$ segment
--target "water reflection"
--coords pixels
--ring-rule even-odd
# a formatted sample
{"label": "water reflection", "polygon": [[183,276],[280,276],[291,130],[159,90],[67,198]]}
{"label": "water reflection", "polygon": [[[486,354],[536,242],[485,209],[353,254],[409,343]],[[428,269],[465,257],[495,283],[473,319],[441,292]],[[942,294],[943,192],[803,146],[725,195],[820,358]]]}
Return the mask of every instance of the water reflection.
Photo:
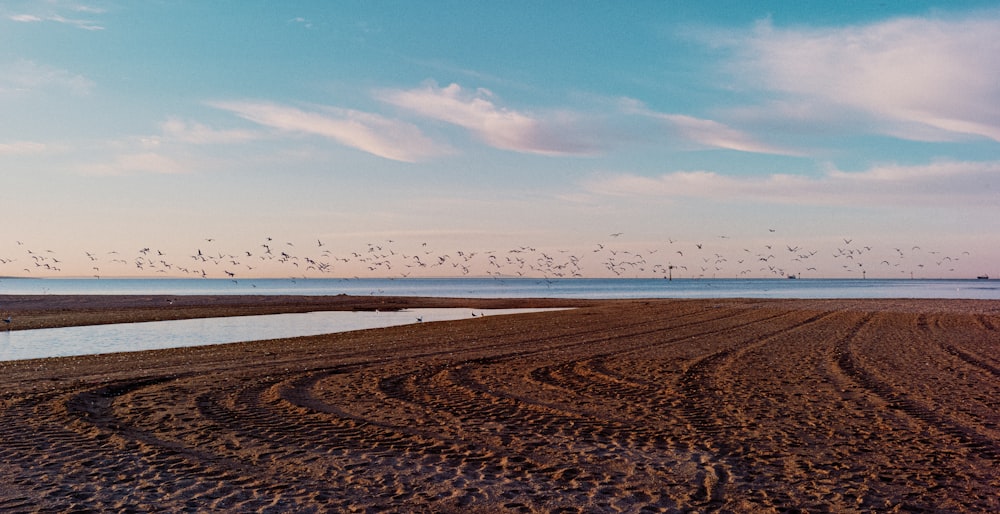
{"label": "water reflection", "polygon": [[324,334],[415,323],[471,318],[473,314],[489,316],[543,311],[557,309],[502,309],[428,308],[386,312],[326,311],[320,312],[147,322],[0,332],[0,361],[184,347]]}

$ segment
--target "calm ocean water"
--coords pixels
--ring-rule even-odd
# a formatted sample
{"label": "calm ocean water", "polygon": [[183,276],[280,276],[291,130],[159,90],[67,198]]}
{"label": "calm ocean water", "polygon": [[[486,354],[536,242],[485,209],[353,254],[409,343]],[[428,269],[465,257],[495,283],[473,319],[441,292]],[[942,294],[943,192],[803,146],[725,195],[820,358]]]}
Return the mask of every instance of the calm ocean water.
{"label": "calm ocean water", "polygon": [[51,279],[0,279],[0,294],[150,294],[181,295],[212,294],[307,295],[380,295],[444,297],[505,298],[531,297],[608,299],[625,298],[936,298],[1000,299],[1000,280],[843,279],[676,279],[671,281],[660,279],[610,279],[460,278],[340,279],[247,279],[234,281],[225,279]]}

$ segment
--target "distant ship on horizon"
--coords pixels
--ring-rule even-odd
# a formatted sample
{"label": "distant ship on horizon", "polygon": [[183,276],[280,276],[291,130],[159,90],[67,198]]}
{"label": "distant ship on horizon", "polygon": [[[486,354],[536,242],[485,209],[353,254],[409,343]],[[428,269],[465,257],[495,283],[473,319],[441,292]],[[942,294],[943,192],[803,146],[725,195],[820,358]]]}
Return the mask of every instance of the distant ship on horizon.
{"label": "distant ship on horizon", "polygon": [[984,280],[988,280],[989,278],[989,276],[985,274],[983,275],[981,275],[977,276],[977,279]]}

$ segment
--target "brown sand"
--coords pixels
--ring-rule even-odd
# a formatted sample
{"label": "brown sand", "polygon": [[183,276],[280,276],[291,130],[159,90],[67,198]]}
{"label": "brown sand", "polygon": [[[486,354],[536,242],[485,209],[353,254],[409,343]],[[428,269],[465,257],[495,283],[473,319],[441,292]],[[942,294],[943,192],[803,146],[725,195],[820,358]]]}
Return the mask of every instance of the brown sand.
{"label": "brown sand", "polygon": [[0,363],[0,511],[163,511],[644,512],[1000,512],[1000,301],[792,300],[510,301],[368,298],[258,298],[132,297],[124,298],[4,297],[1,304],[20,326],[373,306],[583,306],[575,310],[480,318],[284,340],[133,353]]}

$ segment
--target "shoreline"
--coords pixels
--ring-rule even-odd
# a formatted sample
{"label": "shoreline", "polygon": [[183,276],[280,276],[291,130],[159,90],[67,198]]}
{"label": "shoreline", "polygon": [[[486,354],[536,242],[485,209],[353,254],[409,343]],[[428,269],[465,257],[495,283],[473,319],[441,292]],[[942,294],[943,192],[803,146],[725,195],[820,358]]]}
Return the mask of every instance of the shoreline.
{"label": "shoreline", "polygon": [[0,314],[11,317],[10,330],[17,330],[88,325],[249,315],[295,313],[318,311],[386,311],[420,307],[427,308],[463,307],[476,308],[523,308],[576,307],[596,304],[604,300],[547,299],[463,298],[341,295],[325,296],[290,295],[8,295],[0,295]]}
{"label": "shoreline", "polygon": [[944,312],[960,312],[989,314],[1000,312],[1000,300],[899,298],[823,299],[749,298],[659,298],[587,299],[563,298],[482,298],[403,296],[339,295],[111,295],[96,294],[92,295],[58,294],[18,295],[0,294],[0,318],[10,316],[12,321],[4,329],[18,330],[121,323],[251,315],[294,313],[318,311],[387,311],[411,308],[470,308],[481,309],[585,307],[613,303],[640,302],[744,302],[792,306],[801,302],[824,305],[848,304],[854,309],[908,311],[915,309],[929,309]]}
{"label": "shoreline", "polygon": [[414,325],[290,339],[0,363],[0,470],[9,482],[0,488],[1,510],[210,510],[240,512],[410,509],[442,512],[679,511],[781,512],[794,509],[843,512],[914,511],[982,512],[1000,510],[1000,408],[1000,300],[672,300],[458,299],[394,297],[177,297],[150,296],[84,297],[0,297],[17,324],[58,325],[284,312],[417,307],[579,307],[569,310]]}

